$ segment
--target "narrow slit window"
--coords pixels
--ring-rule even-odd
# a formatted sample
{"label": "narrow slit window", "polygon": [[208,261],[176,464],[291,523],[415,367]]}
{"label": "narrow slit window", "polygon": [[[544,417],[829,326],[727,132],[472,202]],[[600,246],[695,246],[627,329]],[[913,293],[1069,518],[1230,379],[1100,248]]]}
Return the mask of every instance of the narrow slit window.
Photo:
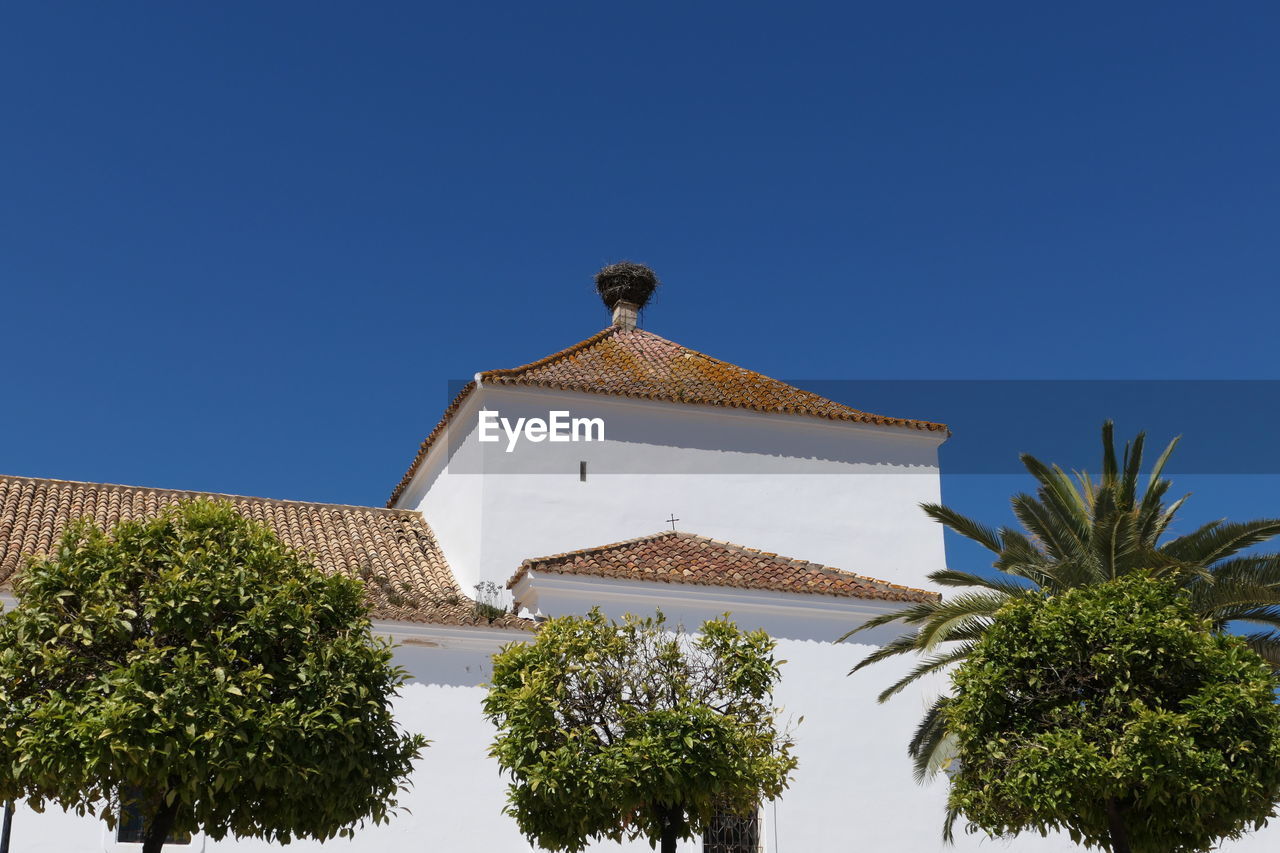
{"label": "narrow slit window", "polygon": [[580,482],[587,482],[587,462],[584,460],[580,461],[579,474]]}

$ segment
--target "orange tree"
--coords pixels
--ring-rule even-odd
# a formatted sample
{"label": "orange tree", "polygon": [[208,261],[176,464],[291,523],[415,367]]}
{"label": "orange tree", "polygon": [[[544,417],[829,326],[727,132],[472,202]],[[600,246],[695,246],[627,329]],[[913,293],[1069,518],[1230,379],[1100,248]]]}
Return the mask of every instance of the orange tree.
{"label": "orange tree", "polygon": [[1004,837],[1024,831],[1065,830],[1077,843],[1118,853],[1199,853],[1266,822],[1280,793],[1280,709],[1273,694],[1279,684],[1270,667],[1242,638],[1214,632],[1212,622],[1195,614],[1190,594],[1171,581],[1133,575],[1113,581],[1076,588],[1054,596],[1030,595],[1008,601],[953,675],[953,698],[943,714],[960,758],[951,775],[948,826],[961,814],[973,829]]}
{"label": "orange tree", "polygon": [[116,821],[123,806],[143,816],[146,853],[160,851],[167,838],[201,830],[216,839],[229,834],[288,842],[292,837],[330,838],[365,820],[387,821],[424,739],[397,731],[389,701],[403,679],[387,643],[372,637],[361,583],[324,574],[281,542],[269,528],[246,519],[225,503],[193,500],[149,520],[120,523],[108,534],[83,521],[69,527],[52,557],[30,561],[15,583],[19,604],[0,618],[0,799],[24,798],[37,811],[50,804]]}
{"label": "orange tree", "polygon": [[746,815],[782,792],[795,765],[790,736],[778,730],[770,695],[779,675],[773,641],[762,631],[742,631],[725,618],[705,623],[696,637],[666,626],[660,614],[653,620],[629,616],[616,625],[595,609],[588,616],[554,618],[543,624],[533,642],[509,645],[494,658],[493,680],[484,709],[499,731],[490,753],[511,776],[508,810],[530,841],[545,849],[579,851],[592,839],[622,840],[645,837],[666,853],[674,853],[678,839],[695,837],[717,811]]}

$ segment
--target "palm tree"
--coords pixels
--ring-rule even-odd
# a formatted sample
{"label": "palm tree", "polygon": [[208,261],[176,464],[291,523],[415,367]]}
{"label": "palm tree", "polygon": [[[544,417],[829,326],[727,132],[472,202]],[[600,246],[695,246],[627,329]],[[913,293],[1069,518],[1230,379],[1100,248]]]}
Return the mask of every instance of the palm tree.
{"label": "palm tree", "polygon": [[[917,666],[879,695],[881,703],[921,678],[965,659],[1002,605],[1015,596],[1050,594],[1139,572],[1176,579],[1189,594],[1194,608],[1220,632],[1238,624],[1254,627],[1245,637],[1253,649],[1280,670],[1280,554],[1240,554],[1280,533],[1280,518],[1237,523],[1219,519],[1180,537],[1165,538],[1187,496],[1165,505],[1171,482],[1160,475],[1178,442],[1176,438],[1160,453],[1141,490],[1139,484],[1145,436],[1140,432],[1117,459],[1111,421],[1102,426],[1102,476],[1096,481],[1083,471],[1073,475],[1024,453],[1020,460],[1039,484],[1035,495],[1017,494],[1010,501],[1023,530],[993,529],[937,503],[921,505],[930,517],[994,553],[994,577],[947,569],[929,575],[934,583],[966,590],[943,601],[922,603],[869,621],[841,638],[896,622],[915,628],[867,656],[850,673],[897,655],[916,654],[924,656]],[[927,711],[908,746],[918,782],[945,766],[951,756],[943,711],[950,699],[944,694]]]}

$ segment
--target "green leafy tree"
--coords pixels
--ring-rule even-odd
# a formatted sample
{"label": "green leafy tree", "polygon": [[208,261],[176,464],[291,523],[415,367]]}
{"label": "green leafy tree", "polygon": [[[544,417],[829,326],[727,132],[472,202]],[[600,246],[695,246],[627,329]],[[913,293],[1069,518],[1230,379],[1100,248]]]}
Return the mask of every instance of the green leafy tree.
{"label": "green leafy tree", "polygon": [[715,813],[753,814],[762,799],[774,799],[783,791],[796,764],[789,735],[778,730],[771,694],[780,672],[772,640],[762,631],[743,632],[727,619],[708,621],[696,637],[666,626],[664,619],[628,616],[618,625],[594,609],[585,617],[561,617],[544,622],[533,642],[509,645],[494,658],[493,680],[483,709],[499,731],[490,752],[511,776],[508,811],[528,838],[545,849],[579,851],[592,839],[648,839],[667,853],[673,853],[679,839],[696,837]]}
{"label": "green leafy tree", "polygon": [[122,805],[138,812],[145,822],[144,853],[160,851],[166,838],[202,830],[215,839],[231,834],[280,841],[349,835],[355,823],[387,821],[424,739],[397,731],[388,703],[405,676],[392,664],[390,645],[371,636],[363,587],[358,581],[323,574],[264,527],[241,516],[229,504],[193,500],[152,519],[120,523],[109,534],[84,521],[70,525],[53,556],[29,561],[14,584],[20,604],[0,617],[0,799],[23,798],[38,811],[50,803],[115,824]]}
{"label": "green leafy tree", "polygon": [[1273,694],[1278,684],[1271,667],[1241,638],[1213,632],[1213,623],[1196,616],[1189,593],[1170,581],[1133,576],[1048,597],[1022,596],[1005,604],[953,676],[954,698],[945,711],[946,726],[956,739],[959,761],[951,780],[948,828],[961,813],[973,829],[996,835],[1063,830],[1084,846],[1120,853],[1189,853],[1214,849],[1219,842],[1265,824],[1280,793],[1280,709]]}
{"label": "green leafy tree", "polygon": [[[852,671],[901,655],[919,655],[922,659],[909,673],[879,694],[883,703],[915,681],[966,659],[991,623],[995,613],[1012,598],[1040,592],[1055,593],[1134,574],[1153,575],[1169,579],[1187,591],[1191,608],[1220,632],[1232,623],[1254,625],[1245,641],[1274,666],[1280,662],[1280,554],[1241,553],[1280,534],[1280,518],[1244,522],[1212,521],[1176,538],[1168,534],[1186,497],[1166,503],[1172,483],[1161,475],[1178,441],[1171,442],[1156,460],[1145,480],[1141,475],[1145,437],[1141,432],[1117,456],[1111,421],[1103,424],[1101,478],[1095,479],[1083,471],[1073,475],[1024,453],[1020,459],[1037,484],[1036,494],[1016,494],[1010,503],[1023,529],[992,528],[939,504],[922,506],[930,517],[994,553],[995,577],[947,569],[929,575],[936,584],[961,590],[937,602],[925,602],[873,619],[844,637],[896,622],[913,629],[867,656]],[[954,753],[943,713],[949,700],[944,694],[929,708],[907,747],[919,781],[946,765]]]}

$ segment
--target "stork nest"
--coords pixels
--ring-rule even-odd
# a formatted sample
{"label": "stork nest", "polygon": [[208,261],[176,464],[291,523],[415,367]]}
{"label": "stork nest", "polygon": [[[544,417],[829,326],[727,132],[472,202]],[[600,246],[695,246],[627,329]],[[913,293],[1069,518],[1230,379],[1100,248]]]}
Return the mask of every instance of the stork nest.
{"label": "stork nest", "polygon": [[660,283],[652,269],[644,265],[626,261],[622,261],[604,267],[595,276],[596,288],[607,308],[612,311],[617,302],[624,301],[632,303],[642,309],[650,299]]}

